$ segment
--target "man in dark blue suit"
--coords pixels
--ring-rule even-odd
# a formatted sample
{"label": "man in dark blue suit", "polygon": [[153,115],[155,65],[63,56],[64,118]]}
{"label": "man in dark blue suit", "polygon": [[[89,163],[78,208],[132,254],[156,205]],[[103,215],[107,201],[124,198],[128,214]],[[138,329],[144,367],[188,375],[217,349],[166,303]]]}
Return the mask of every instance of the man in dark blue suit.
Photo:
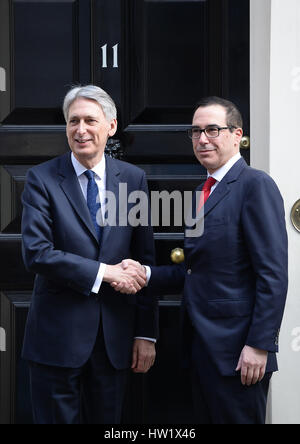
{"label": "man in dark blue suit", "polygon": [[[28,269],[36,274],[31,306],[29,311],[24,340],[23,357],[29,361],[32,400],[35,423],[119,423],[128,367],[135,372],[146,372],[153,364],[155,357],[155,340],[157,333],[157,303],[147,295],[147,290],[138,291],[145,285],[145,273],[133,267],[123,270],[119,262],[128,256],[146,264],[153,264],[154,258],[153,232],[150,226],[121,224],[117,213],[115,224],[104,224],[108,191],[116,198],[116,208],[126,208],[123,202],[119,202],[119,184],[126,184],[125,201],[133,190],[147,193],[146,174],[135,166],[107,157],[104,152],[108,137],[113,136],[117,130],[116,108],[111,98],[101,89],[92,85],[74,88],[67,94],[64,104],[64,112],[67,124],[67,136],[71,152],[37,166],[29,170],[23,196],[23,212],[22,225],[24,261]],[[127,297],[117,293],[109,286],[111,282],[123,283]]]}
{"label": "man in dark blue suit", "polygon": [[[239,147],[243,132],[241,115],[235,105],[228,101],[215,97],[210,97],[200,101],[196,109],[189,134],[192,140],[195,156],[208,172],[208,179],[203,188],[200,202],[194,201],[194,210],[202,210],[204,230],[202,235],[197,237],[187,236],[190,231],[186,230],[184,249],[185,265],[152,267],[149,287],[158,291],[177,291],[183,288],[183,302],[185,347],[191,362],[196,418],[199,423],[240,423],[257,424],[265,422],[267,393],[272,372],[277,370],[276,353],[278,349],[278,335],[283,314],[287,290],[287,238],[283,200],[275,183],[266,173],[250,168],[240,156]],[[203,197],[208,199],[203,206]],[[121,289],[121,285],[115,287]]]}

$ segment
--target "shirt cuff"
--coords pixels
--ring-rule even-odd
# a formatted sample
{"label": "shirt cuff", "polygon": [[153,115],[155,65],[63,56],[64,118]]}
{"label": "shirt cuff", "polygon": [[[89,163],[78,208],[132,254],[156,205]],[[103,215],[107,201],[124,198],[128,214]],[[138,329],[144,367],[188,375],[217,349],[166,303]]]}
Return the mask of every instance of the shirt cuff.
{"label": "shirt cuff", "polygon": [[91,292],[94,293],[98,294],[99,291],[102,283],[106,267],[106,264],[102,263],[100,263],[99,269],[97,275],[97,276],[92,289]]}
{"label": "shirt cuff", "polygon": [[136,337],[133,339],[140,339],[145,340],[156,343],[156,339],[152,338],[144,337]]}
{"label": "shirt cuff", "polygon": [[147,286],[150,280],[151,276],[151,268],[149,266],[143,265],[146,271],[146,286]]}

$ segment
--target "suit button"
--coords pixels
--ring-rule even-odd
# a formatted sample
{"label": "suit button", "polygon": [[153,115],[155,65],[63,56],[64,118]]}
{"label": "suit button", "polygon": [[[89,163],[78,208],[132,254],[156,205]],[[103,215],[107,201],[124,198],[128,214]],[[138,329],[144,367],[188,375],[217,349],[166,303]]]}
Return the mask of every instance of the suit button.
{"label": "suit button", "polygon": [[188,269],[187,272],[188,275],[191,275],[192,274],[192,270],[190,269]]}

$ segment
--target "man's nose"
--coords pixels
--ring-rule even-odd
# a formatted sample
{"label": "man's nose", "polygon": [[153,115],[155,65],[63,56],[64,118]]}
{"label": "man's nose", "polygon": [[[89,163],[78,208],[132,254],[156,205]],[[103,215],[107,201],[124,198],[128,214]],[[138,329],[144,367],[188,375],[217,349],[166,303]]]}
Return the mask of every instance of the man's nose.
{"label": "man's nose", "polygon": [[86,130],[86,126],[84,121],[82,120],[80,121],[79,121],[77,129],[77,132],[80,134],[84,133]]}
{"label": "man's nose", "polygon": [[199,144],[203,145],[209,143],[209,139],[207,137],[204,131],[203,130],[200,134],[200,136],[198,140]]}

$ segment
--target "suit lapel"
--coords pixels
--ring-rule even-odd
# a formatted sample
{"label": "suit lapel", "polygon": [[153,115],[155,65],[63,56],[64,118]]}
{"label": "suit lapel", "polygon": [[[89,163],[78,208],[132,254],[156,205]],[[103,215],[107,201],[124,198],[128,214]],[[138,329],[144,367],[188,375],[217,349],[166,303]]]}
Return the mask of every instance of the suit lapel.
{"label": "suit lapel", "polygon": [[85,200],[77,177],[71,161],[71,153],[67,153],[65,156],[61,157],[60,163],[59,174],[62,179],[60,185],[75,211],[97,242],[98,241],[94,226],[91,218],[90,213]]}
{"label": "suit lapel", "polygon": [[[238,180],[238,178],[243,170],[247,167],[247,165],[243,158],[237,161],[220,182],[216,188],[213,192],[209,197],[204,206],[204,232],[205,234],[205,218],[217,205],[222,203],[223,199],[231,192],[231,188],[230,184]],[[185,246],[191,249],[190,255],[198,254],[199,253],[197,245],[197,241],[198,237],[185,237]],[[203,216],[199,216],[199,221],[203,217]],[[198,191],[202,189],[202,186]],[[202,236],[199,237],[202,238]]]}
{"label": "suit lapel", "polygon": [[[111,192],[115,196],[116,202],[116,222],[118,225],[118,219],[117,217],[119,205],[119,177],[120,172],[115,161],[111,158],[105,154],[106,164],[106,190]],[[108,241],[108,238],[113,228],[110,224],[103,227],[101,246],[101,256],[103,255],[107,256],[111,250],[111,246]]]}
{"label": "suit lapel", "polygon": [[206,217],[209,212],[230,192],[230,191],[226,181],[225,183],[223,179],[214,191],[209,197],[205,204],[204,205],[204,217]]}
{"label": "suit lapel", "polygon": [[242,171],[247,165],[243,158],[241,158],[236,162],[224,177],[213,192],[209,197],[204,206],[204,218],[229,192],[230,194],[230,188],[229,184],[237,180]]}

